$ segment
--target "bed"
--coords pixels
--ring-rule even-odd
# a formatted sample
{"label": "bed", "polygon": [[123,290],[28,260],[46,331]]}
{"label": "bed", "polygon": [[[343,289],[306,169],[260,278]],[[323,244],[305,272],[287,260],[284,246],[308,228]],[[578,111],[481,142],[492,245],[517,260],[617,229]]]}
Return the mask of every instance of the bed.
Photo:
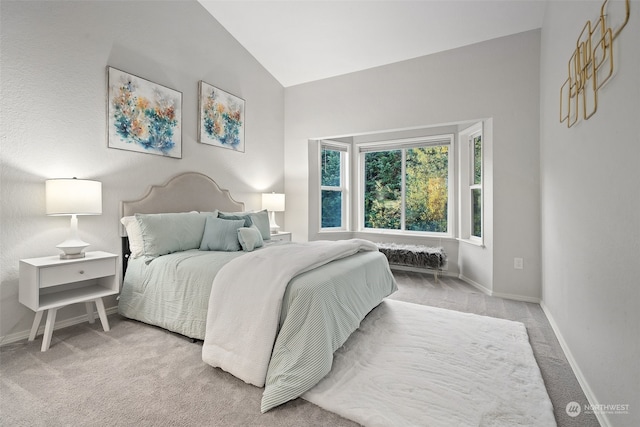
{"label": "bed", "polygon": [[162,185],[152,186],[140,200],[121,202],[124,275],[118,310],[121,315],[203,341],[203,362],[223,369],[248,383],[265,388],[260,410],[265,412],[304,393],[324,377],[331,369],[333,354],[358,327],[363,318],[386,297],[397,289],[386,258],[373,243],[356,239],[334,242],[270,242],[267,212],[245,212],[243,203],[237,201],[210,178],[200,173],[188,172],[172,178]]}

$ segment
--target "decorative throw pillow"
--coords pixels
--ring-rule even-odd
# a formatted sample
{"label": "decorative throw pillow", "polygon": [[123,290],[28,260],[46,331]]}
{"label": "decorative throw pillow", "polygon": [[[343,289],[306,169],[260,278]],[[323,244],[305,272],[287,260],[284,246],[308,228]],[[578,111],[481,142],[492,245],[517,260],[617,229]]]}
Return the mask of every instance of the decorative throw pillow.
{"label": "decorative throw pillow", "polygon": [[250,227],[242,227],[237,230],[238,239],[244,251],[250,252],[257,248],[262,247],[264,243],[262,236],[259,229],[254,225]]}
{"label": "decorative throw pillow", "polygon": [[235,213],[231,214],[232,213],[227,213],[219,212],[218,214],[218,218],[226,220],[243,220],[244,222],[244,227],[250,227],[252,224],[251,217],[247,214],[249,213],[243,213],[239,214]]}
{"label": "decorative throw pillow", "polygon": [[249,227],[252,225],[256,225],[261,234],[263,240],[270,240],[271,238],[269,216],[267,210],[260,211],[232,212],[219,212],[217,217],[225,219],[245,219],[245,227]]}
{"label": "decorative throw pillow", "polygon": [[269,217],[267,210],[263,210],[256,212],[250,212],[249,215],[251,219],[253,224],[257,227],[261,234],[262,240],[270,240],[271,238],[270,226]]}
{"label": "decorative throw pillow", "polygon": [[200,250],[207,251],[240,251],[240,244],[238,238],[238,229],[244,226],[245,222],[243,219],[237,220],[227,220],[214,217],[210,215],[206,219],[205,227],[200,246]]}

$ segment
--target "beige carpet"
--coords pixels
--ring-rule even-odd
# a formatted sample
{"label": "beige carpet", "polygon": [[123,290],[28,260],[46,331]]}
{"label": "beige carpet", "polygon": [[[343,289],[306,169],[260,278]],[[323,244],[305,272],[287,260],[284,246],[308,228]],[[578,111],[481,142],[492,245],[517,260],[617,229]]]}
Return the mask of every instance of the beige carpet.
{"label": "beige carpet", "polygon": [[[201,345],[160,329],[111,315],[111,332],[103,332],[98,322],[91,324],[85,323],[55,331],[50,350],[40,353],[41,337],[33,342],[24,341],[0,347],[0,425],[5,426],[304,426],[354,426],[358,425],[301,399],[294,400],[265,414],[259,412],[262,389],[248,385],[228,374],[204,364],[201,359]],[[573,400],[583,405],[587,402],[539,305],[488,297],[457,279],[443,278],[434,284],[432,274],[395,272],[400,290],[394,295],[394,299],[520,321],[526,325],[529,339],[554,408],[554,413],[559,426],[574,427],[598,426],[595,416],[584,413],[573,419],[565,413],[566,404]]]}

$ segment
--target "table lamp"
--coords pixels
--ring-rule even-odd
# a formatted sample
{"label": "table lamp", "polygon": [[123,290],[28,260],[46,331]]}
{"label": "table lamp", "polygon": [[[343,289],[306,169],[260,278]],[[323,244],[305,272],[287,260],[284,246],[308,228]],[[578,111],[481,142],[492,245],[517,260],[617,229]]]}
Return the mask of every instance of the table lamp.
{"label": "table lamp", "polygon": [[89,244],[81,240],[78,236],[78,222],[77,215],[102,215],[102,183],[97,181],[74,178],[70,179],[53,179],[45,181],[46,203],[46,214],[52,216],[71,215],[69,238],[55,247],[62,250],[61,259],[68,259],[83,258],[85,255],[83,251]]}
{"label": "table lamp", "polygon": [[280,226],[276,223],[275,216],[275,212],[281,212],[285,210],[285,194],[277,193],[262,193],[262,209],[266,209],[270,214],[269,220],[271,233],[274,234],[278,233]]}

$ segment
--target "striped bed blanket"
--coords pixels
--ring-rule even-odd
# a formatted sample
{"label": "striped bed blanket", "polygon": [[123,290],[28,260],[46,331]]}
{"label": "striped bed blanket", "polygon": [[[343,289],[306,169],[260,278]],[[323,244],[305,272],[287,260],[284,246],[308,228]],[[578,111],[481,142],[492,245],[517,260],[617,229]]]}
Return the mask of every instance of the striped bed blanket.
{"label": "striped bed blanket", "polygon": [[[367,313],[397,288],[385,258],[373,243],[358,239],[333,242],[321,241],[278,245],[250,253],[233,260],[220,270],[214,279],[209,302],[206,331],[202,354],[203,361],[215,367],[219,367],[248,383],[265,388],[261,406],[263,412],[297,397],[315,385],[331,368],[333,352],[343,344]],[[296,289],[287,289],[288,284],[296,276]],[[304,274],[306,280],[299,280]]]}

